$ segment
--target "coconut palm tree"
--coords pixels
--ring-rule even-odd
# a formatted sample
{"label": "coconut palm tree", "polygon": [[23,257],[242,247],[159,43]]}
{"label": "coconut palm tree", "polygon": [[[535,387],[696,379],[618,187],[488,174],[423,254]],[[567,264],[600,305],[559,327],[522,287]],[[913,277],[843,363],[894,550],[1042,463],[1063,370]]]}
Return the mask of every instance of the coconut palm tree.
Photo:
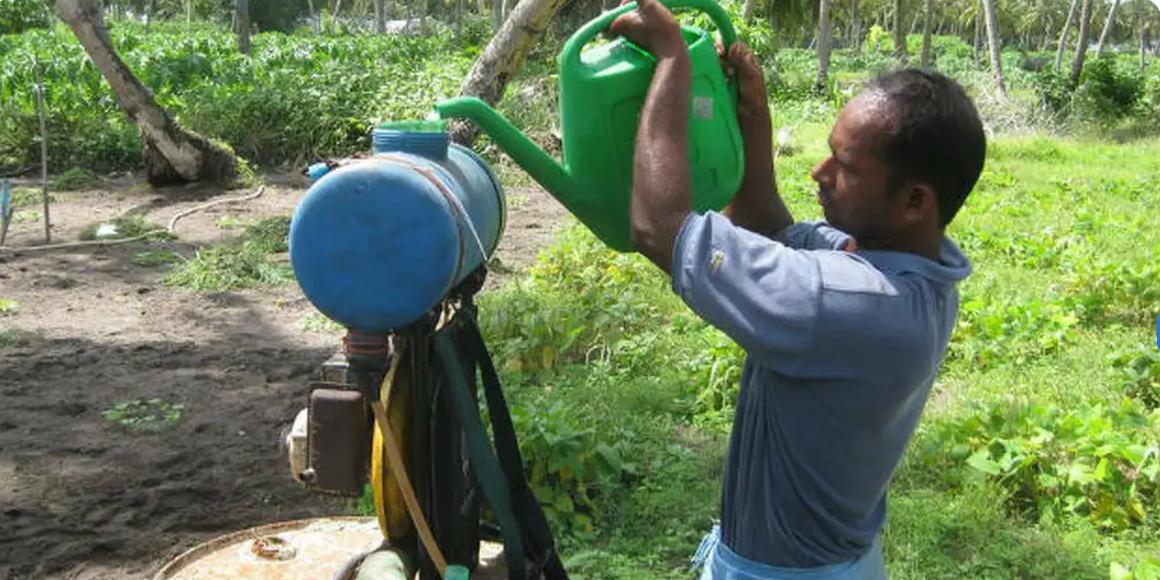
{"label": "coconut palm tree", "polygon": [[1073,86],[1077,85],[1080,77],[1089,38],[1091,14],[1092,10],[1092,0],[1083,0],[1079,26],[1079,37],[1077,43],[1072,65],[1071,77],[1071,82]]}
{"label": "coconut palm tree", "polygon": [[819,62],[818,75],[816,81],[816,86],[819,91],[825,88],[827,84],[828,67],[830,58],[832,41],[831,34],[830,9],[830,0],[820,0],[819,12],[818,37],[818,45],[817,50]]}
{"label": "coconut palm tree", "polygon": [[1005,86],[1002,68],[1000,48],[1000,36],[998,27],[998,23],[994,0],[981,0],[986,24],[988,41],[991,60],[992,70],[996,86],[1000,94],[1005,96]]}
{"label": "coconut palm tree", "polygon": [[1117,9],[1120,3],[1120,0],[1113,0],[1104,26],[1098,41],[1097,48],[1097,56],[1102,56],[1105,46],[1105,44],[1114,25]]}

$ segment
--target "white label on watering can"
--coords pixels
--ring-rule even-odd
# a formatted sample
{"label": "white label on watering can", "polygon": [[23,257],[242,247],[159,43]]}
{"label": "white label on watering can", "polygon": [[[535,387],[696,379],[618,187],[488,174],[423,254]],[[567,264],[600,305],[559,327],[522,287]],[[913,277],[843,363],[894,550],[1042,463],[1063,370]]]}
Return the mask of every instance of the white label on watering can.
{"label": "white label on watering can", "polygon": [[710,120],[713,118],[714,106],[714,99],[711,97],[704,96],[694,97],[694,103],[693,110],[695,118],[702,120]]}

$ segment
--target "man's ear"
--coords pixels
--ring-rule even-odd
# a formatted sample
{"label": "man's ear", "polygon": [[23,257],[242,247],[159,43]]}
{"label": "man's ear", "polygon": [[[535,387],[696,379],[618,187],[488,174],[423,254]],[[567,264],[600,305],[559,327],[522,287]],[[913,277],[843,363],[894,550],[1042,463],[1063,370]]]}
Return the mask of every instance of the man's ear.
{"label": "man's ear", "polygon": [[904,205],[903,212],[906,221],[912,223],[924,221],[933,215],[937,222],[938,212],[937,194],[930,184],[922,182],[916,182],[911,184],[905,189],[902,201]]}

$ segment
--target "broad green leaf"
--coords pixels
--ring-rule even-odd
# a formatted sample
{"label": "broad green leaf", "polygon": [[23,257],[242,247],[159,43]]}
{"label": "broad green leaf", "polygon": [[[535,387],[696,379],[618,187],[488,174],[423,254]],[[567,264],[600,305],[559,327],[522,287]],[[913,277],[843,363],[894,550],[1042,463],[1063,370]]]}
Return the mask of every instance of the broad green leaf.
{"label": "broad green leaf", "polygon": [[991,475],[1001,475],[1000,465],[989,458],[989,452],[987,448],[982,448],[967,459],[967,464],[979,471]]}
{"label": "broad green leaf", "polygon": [[1112,562],[1109,571],[1109,580],[1133,580],[1133,573],[1125,566],[1117,562]]}
{"label": "broad green leaf", "polygon": [[1102,457],[1099,461],[1093,473],[1093,476],[1096,481],[1104,481],[1107,477],[1109,472],[1108,467],[1108,461],[1106,457]]}

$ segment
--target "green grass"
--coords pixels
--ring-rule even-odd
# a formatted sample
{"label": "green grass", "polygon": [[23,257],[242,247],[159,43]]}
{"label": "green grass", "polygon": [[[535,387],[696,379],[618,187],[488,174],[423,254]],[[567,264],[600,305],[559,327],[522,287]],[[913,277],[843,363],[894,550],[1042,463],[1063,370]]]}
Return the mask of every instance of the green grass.
{"label": "green grass", "polygon": [[143,215],[135,214],[127,214],[107,221],[90,224],[82,229],[78,236],[80,240],[85,241],[96,240],[98,231],[102,225],[107,224],[112,225],[115,229],[113,234],[102,237],[101,239],[121,239],[137,237],[152,232],[156,232],[152,237],[159,239],[168,239],[173,237],[160,227],[150,222]]}
{"label": "green grass", "polygon": [[180,263],[166,276],[165,283],[171,286],[185,288],[197,291],[217,291],[239,289],[265,285],[275,285],[287,282],[294,278],[288,263],[276,259],[275,254],[286,253],[290,217],[277,217],[263,220],[246,227],[237,240],[225,244],[201,248],[193,258]]}
{"label": "green grass", "polygon": [[172,264],[177,262],[180,258],[176,253],[168,250],[148,250],[134,254],[131,262],[135,265],[145,267],[154,267]]}
{"label": "green grass", "polygon": [[41,338],[40,333],[14,328],[8,329],[0,329],[0,348],[5,348],[25,346],[29,345]]}
{"label": "green grass", "polygon": [[184,405],[154,398],[152,399],[136,399],[124,401],[104,411],[103,416],[112,423],[120,427],[133,431],[161,431],[172,427],[179,423],[183,413]]}
{"label": "green grass", "polygon": [[19,309],[19,304],[16,300],[0,298],[0,316],[5,316],[13,314]]}
{"label": "green grass", "polygon": [[330,319],[324,315],[318,312],[311,312],[301,319],[300,324],[301,329],[307,332],[326,334],[337,334],[345,332],[346,329],[340,324]]}
{"label": "green grass", "polygon": [[97,176],[91,170],[84,168],[72,168],[53,178],[52,183],[52,189],[58,191],[72,191],[90,188],[98,182]]}

